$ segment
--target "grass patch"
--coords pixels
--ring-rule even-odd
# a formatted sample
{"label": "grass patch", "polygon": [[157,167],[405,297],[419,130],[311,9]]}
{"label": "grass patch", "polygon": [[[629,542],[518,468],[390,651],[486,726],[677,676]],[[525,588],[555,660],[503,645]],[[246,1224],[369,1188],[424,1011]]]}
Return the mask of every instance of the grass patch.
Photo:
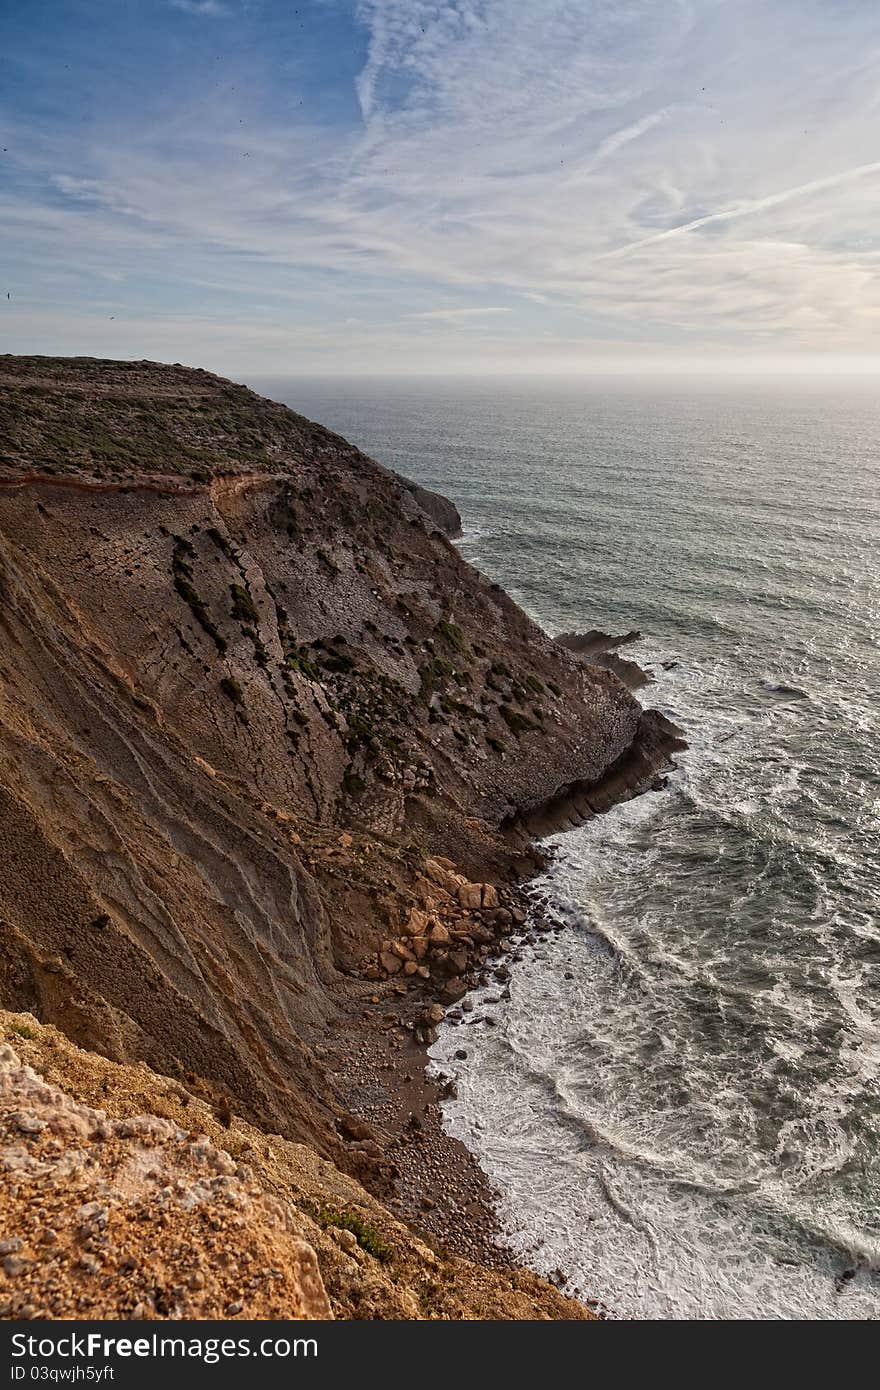
{"label": "grass patch", "polygon": [[466,651],[466,644],[462,630],[456,624],[441,620],[437,625],[435,631],[449,647],[458,652]]}
{"label": "grass patch", "polygon": [[243,699],[243,694],[242,689],[239,683],[235,678],[227,676],[222,679],[220,683],[220,688],[225,695],[236,705],[242,704]]}
{"label": "grass patch", "polygon": [[245,588],[237,584],[232,584],[229,589],[233,600],[231,614],[235,619],[255,625],[259,623],[259,615],[251,597]]}
{"label": "grass patch", "polygon": [[521,733],[538,729],[539,725],[522,713],[513,709],[510,705],[502,704],[499,709],[502,718],[515,736],[519,737]]}
{"label": "grass patch", "polygon": [[382,1263],[391,1263],[395,1255],[391,1247],[374,1228],[358,1214],[348,1209],[337,1211],[323,1209],[319,1215],[320,1223],[326,1228],[333,1227],[350,1231],[356,1237],[359,1247]]}
{"label": "grass patch", "polygon": [[221,654],[225,653],[228,645],[211,618],[206,605],[192,583],[193,573],[190,560],[195,558],[196,553],[191,543],[184,538],[175,536],[172,557],[172,576],[175,589],[189,607],[195,619],[215,644]]}

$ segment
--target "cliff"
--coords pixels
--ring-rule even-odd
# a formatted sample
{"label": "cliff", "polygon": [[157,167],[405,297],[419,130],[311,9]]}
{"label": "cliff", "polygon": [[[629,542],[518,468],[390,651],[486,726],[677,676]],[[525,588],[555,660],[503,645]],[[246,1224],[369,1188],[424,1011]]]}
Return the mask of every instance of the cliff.
{"label": "cliff", "polygon": [[390,996],[414,1009],[462,994],[511,922],[505,894],[531,860],[526,836],[644,789],[666,763],[675,738],[613,675],[554,643],[498,588],[462,561],[421,492],[319,425],[206,372],[154,364],[4,357],[0,369],[0,845],[6,871],[0,884],[0,1007],[32,1013],[80,1046],[122,1065],[142,1061],[216,1108],[312,1148],[380,1190],[394,1188],[394,1164],[370,1127],[351,1125],[349,1101],[324,1058],[328,1041]]}

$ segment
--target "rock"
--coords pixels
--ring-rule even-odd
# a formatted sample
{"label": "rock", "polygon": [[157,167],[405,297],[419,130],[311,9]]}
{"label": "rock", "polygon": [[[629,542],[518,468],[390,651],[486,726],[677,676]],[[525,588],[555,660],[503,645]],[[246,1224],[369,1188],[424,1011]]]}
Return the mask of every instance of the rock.
{"label": "rock", "polygon": [[399,956],[390,952],[384,951],[380,953],[380,963],[386,974],[392,975],[398,973],[402,967],[402,961]]}
{"label": "rock", "polygon": [[397,940],[392,943],[391,951],[403,961],[413,960],[414,956],[408,945],[401,940]]}
{"label": "rock", "polygon": [[447,968],[455,974],[462,975],[467,968],[469,956],[467,951],[463,946],[457,949],[450,951],[447,956]]}
{"label": "rock", "polygon": [[463,534],[460,514],[452,501],[441,494],[417,484],[395,472],[393,475],[398,481],[411,495],[421,510],[444,534],[453,539]]}
{"label": "rock", "polygon": [[510,927],[513,923],[513,916],[510,910],[502,907],[494,911],[491,916],[491,921],[495,927],[502,930]]}
{"label": "rock", "polygon": [[481,884],[482,898],[482,907],[485,909],[497,909],[499,906],[499,900],[497,890],[493,885]]}
{"label": "rock", "polygon": [[432,945],[448,945],[451,941],[451,937],[449,932],[445,926],[439,923],[435,923],[431,928],[429,934],[429,939]]}
{"label": "rock", "polygon": [[406,976],[411,976],[415,974],[419,968],[416,960],[409,959],[405,961],[403,968],[403,974]]}
{"label": "rock", "polygon": [[424,912],[415,908],[410,909],[408,920],[404,926],[404,930],[409,936],[418,937],[422,937],[426,935],[428,930],[428,915]]}
{"label": "rock", "polygon": [[440,1004],[436,1003],[432,1003],[424,1012],[425,1020],[430,1024],[436,1025],[442,1021],[446,1013]]}
{"label": "rock", "polygon": [[450,861],[433,858],[425,861],[424,870],[427,876],[440,887],[453,896],[457,895],[459,887],[467,881],[455,871]]}
{"label": "rock", "polygon": [[[155,1115],[140,1113],[115,1120],[64,1093],[21,1063],[10,1047],[0,1047],[0,1196],[3,1229],[22,1233],[4,1237],[0,1281],[10,1317],[112,1320],[145,1317],[221,1319],[233,1300],[253,1319],[326,1318],[332,1316],[313,1248],[300,1238],[300,1222],[287,1206],[257,1185],[250,1170],[201,1136]],[[25,1152],[15,1122],[29,1115],[37,1117],[53,1137],[26,1155],[27,1167],[14,1162]],[[239,1269],[246,1262],[256,1271],[274,1271],[269,1280],[243,1280]],[[38,1245],[39,1259],[26,1258],[19,1250]]]}
{"label": "rock", "polygon": [[457,1049],[454,1055],[456,1059],[461,1060],[466,1060],[468,1056],[467,1050],[461,1049]]}
{"label": "rock", "polygon": [[466,883],[459,886],[457,894],[460,905],[466,910],[479,910],[482,905],[482,886],[478,884]]}
{"label": "rock", "polygon": [[358,1249],[358,1243],[356,1235],[351,1231],[346,1228],[340,1227],[331,1227],[330,1232],[331,1236],[344,1252],[351,1255]]}
{"label": "rock", "polygon": [[411,945],[413,953],[417,960],[422,960],[427,953],[429,945],[429,940],[427,936],[416,936],[411,939]]}
{"label": "rock", "polygon": [[444,984],[440,992],[441,997],[445,1002],[454,1003],[463,998],[467,991],[467,986],[464,980],[459,977],[453,977]]}
{"label": "rock", "polygon": [[31,1135],[35,1135],[41,1133],[46,1127],[45,1122],[32,1115],[22,1115],[15,1118],[15,1122],[20,1132]]}

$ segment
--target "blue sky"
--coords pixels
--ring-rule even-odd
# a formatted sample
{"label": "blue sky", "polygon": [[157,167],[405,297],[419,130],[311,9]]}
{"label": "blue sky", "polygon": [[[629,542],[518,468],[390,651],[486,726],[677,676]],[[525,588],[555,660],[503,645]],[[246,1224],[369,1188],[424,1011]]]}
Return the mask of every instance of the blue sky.
{"label": "blue sky", "polygon": [[8,0],[0,9],[0,173],[2,350],[153,358],[194,363],[227,373],[602,371],[653,368],[874,364],[880,309],[880,7],[874,0],[314,0]]}

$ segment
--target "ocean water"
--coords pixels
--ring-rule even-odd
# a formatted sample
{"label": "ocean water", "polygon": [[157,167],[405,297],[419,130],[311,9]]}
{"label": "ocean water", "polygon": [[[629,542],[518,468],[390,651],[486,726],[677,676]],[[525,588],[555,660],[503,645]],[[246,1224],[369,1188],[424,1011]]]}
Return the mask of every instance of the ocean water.
{"label": "ocean water", "polygon": [[840,383],[376,382],[255,383],[353,439],[378,459],[453,497],[465,518],[464,556],[505,587],[548,630],[640,630],[640,642],[625,650],[651,668],[656,682],[640,696],[685,726],[690,745],[668,786],[550,842],[554,857],[535,890],[567,927],[524,948],[505,999],[491,986],[459,1025],[445,1024],[432,1055],[459,1083],[445,1122],[474,1151],[498,1188],[508,1241],[520,1257],[542,1272],[563,1271],[569,1290],[597,1300],[614,1316],[641,1318],[871,1318],[880,1316],[880,815],[880,397],[864,385]]}

